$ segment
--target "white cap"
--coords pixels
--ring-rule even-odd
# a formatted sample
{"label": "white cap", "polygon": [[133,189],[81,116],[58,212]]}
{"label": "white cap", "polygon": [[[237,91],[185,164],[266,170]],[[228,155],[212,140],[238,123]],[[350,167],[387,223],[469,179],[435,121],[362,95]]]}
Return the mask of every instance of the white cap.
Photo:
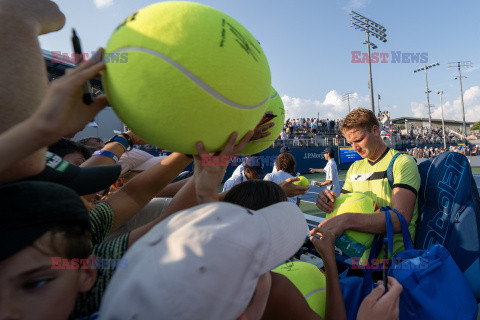
{"label": "white cap", "polygon": [[297,206],[289,202],[283,202],[255,211],[225,202],[216,202],[197,206],[174,215],[159,224],[139,240],[129,249],[124,257],[127,261],[128,267],[124,269],[117,269],[103,297],[100,312],[100,319],[236,319],[247,307],[252,297],[260,276],[281,264],[296,253],[305,240],[306,221],[303,214]]}

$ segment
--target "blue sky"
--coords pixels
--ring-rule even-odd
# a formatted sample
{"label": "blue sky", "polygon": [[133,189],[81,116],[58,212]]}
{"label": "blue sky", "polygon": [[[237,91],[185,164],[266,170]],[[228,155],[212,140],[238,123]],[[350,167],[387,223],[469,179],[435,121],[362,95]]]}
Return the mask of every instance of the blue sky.
{"label": "blue sky", "polygon": [[[463,79],[466,121],[480,121],[480,22],[478,18],[480,1],[436,1],[334,0],[276,0],[201,0],[196,1],[213,7],[228,14],[244,25],[260,42],[267,56],[272,74],[272,84],[282,96],[287,112],[287,117],[315,117],[319,112],[321,118],[342,118],[348,111],[347,103],[340,100],[343,93],[354,92],[352,107],[369,107],[368,63],[352,63],[352,51],[366,52],[364,33],[349,27],[350,23],[348,13],[353,10],[373,20],[387,28],[387,43],[374,42],[379,48],[372,51],[389,53],[388,63],[372,64],[375,105],[377,109],[377,94],[381,95],[380,110],[390,110],[392,117],[411,116],[427,116],[424,73],[413,73],[422,63],[392,63],[391,51],[399,51],[406,53],[428,53],[428,64],[439,62],[440,66],[428,70],[429,84],[433,118],[441,118],[440,101],[436,91],[444,90],[445,119],[462,120],[459,84],[454,78],[458,73],[456,69],[448,69],[446,63],[456,61],[471,61],[474,67],[461,73],[469,78]],[[101,46],[105,46],[115,27],[130,14],[141,8],[158,1],[97,0],[55,1],[66,15],[67,23],[61,31],[40,37],[42,49],[71,53],[71,28],[75,27],[82,41],[83,51],[90,52]]]}

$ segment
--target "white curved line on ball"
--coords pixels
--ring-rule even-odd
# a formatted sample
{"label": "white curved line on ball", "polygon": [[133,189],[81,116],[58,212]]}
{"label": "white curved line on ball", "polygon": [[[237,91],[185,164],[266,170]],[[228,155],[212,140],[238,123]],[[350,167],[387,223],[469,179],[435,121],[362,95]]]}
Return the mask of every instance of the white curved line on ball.
{"label": "white curved line on ball", "polygon": [[315,290],[314,290],[308,293],[305,297],[305,299],[309,299],[308,298],[316,293],[324,291],[326,291],[326,288],[320,288]]}
{"label": "white curved line on ball", "polygon": [[335,211],[337,209],[344,205],[351,204],[355,202],[360,201],[366,198],[366,196],[364,196],[361,198],[347,203],[343,203],[338,206],[339,207],[334,208]]}
{"label": "white curved line on ball", "polygon": [[191,72],[187,69],[177,62],[166,56],[160,53],[150,49],[139,47],[133,46],[131,47],[126,47],[115,50],[113,53],[120,53],[132,51],[137,51],[155,56],[165,61],[171,65],[176,68],[191,80],[198,86],[218,100],[230,106],[241,109],[254,109],[259,107],[265,104],[270,98],[267,98],[257,105],[249,106],[239,104],[232,101],[223,96],[208,85],[198,77]]}

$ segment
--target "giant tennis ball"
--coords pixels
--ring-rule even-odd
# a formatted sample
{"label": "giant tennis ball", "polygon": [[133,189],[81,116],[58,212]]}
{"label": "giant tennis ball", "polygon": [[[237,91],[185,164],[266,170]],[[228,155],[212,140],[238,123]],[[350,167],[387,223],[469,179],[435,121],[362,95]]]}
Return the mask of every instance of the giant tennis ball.
{"label": "giant tennis ball", "polygon": [[280,96],[272,86],[271,90],[271,94],[266,111],[271,111],[276,117],[266,123],[272,122],[276,125],[269,129],[270,135],[266,137],[262,138],[258,140],[250,141],[244,149],[243,148],[242,154],[252,154],[259,153],[264,150],[271,146],[274,142],[279,136],[281,131],[282,131],[285,119],[285,111],[283,102]]}
{"label": "giant tennis ball", "polygon": [[326,279],[324,274],[315,265],[301,261],[295,261],[293,262],[288,262],[272,270],[274,272],[284,275],[296,286],[303,295],[312,310],[323,318],[325,318],[326,302]]}
{"label": "giant tennis ball", "polygon": [[308,179],[303,176],[299,176],[297,177],[301,180],[293,182],[296,186],[297,185],[305,187],[309,185],[309,183]]}
{"label": "giant tennis ball", "polygon": [[241,24],[222,12],[201,4],[189,2],[163,2],[148,6],[131,15],[115,30],[105,49],[106,71],[102,78],[108,100],[121,120],[138,135],[149,143],[174,151],[190,154],[197,153],[196,142],[203,141],[208,152],[222,149],[232,131],[238,131],[238,142],[247,131],[254,129],[265,112],[271,89],[271,78],[269,66],[264,53],[257,40]]}
{"label": "giant tennis ball", "polygon": [[[333,212],[326,215],[327,219],[334,216],[344,213],[348,212],[359,213],[371,213],[378,212],[379,208],[377,204],[368,196],[362,193],[348,193],[341,196],[337,197],[334,203],[334,208]],[[367,249],[371,246],[374,236],[373,234],[366,233],[350,230],[345,231],[345,235],[353,241],[365,245]]]}

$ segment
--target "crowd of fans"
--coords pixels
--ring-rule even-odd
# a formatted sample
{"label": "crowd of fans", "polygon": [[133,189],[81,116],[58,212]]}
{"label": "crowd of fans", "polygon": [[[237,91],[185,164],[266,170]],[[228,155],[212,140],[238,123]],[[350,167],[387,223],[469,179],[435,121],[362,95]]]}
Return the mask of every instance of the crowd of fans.
{"label": "crowd of fans", "polygon": [[[271,270],[291,259],[305,242],[307,226],[305,217],[298,207],[285,199],[307,192],[308,188],[292,184],[299,178],[292,177],[278,184],[267,181],[237,185],[226,193],[217,193],[229,159],[241,152],[248,142],[266,137],[270,123],[249,131],[236,145],[237,132],[229,136],[223,150],[215,154],[208,153],[201,142],[197,143],[197,155],[188,155],[175,152],[164,158],[152,157],[133,148],[146,143],[132,131],[123,132],[106,141],[96,138],[88,138],[76,143],[67,139],[83,129],[108,102],[106,95],[99,95],[88,105],[83,102],[83,86],[89,79],[101,77],[106,67],[101,58],[104,51],[100,48],[94,57],[49,84],[37,37],[61,29],[65,23],[65,17],[54,2],[47,0],[1,0],[0,5],[0,54],[2,110],[4,115],[0,123],[0,154],[5,155],[0,162],[0,199],[2,206],[0,217],[0,318],[13,319],[222,319],[321,319],[309,306],[304,296],[288,278]],[[335,262],[333,234],[318,234],[313,229],[309,239],[323,258],[326,266],[326,319],[346,319]],[[388,277],[388,293],[380,283],[359,307],[357,319],[394,319],[398,317],[398,301],[402,288],[395,279]],[[173,182],[192,161],[195,167],[193,177]]]}
{"label": "crowd of fans", "polygon": [[415,158],[429,158],[434,157],[444,152],[448,151],[457,152],[462,154],[466,156],[478,156],[480,153],[480,149],[478,145],[469,146],[468,144],[464,146],[451,146],[446,149],[443,147],[421,147],[407,148],[406,151],[407,153]]}
{"label": "crowd of fans", "polygon": [[[286,119],[283,129],[278,138],[275,142],[274,146],[281,146],[286,145],[296,147],[331,146],[339,146],[348,144],[338,128],[342,125],[342,120],[336,120],[311,118]],[[415,125],[407,125],[407,131],[404,125],[393,124],[389,119],[389,111],[384,111],[378,114],[380,120],[387,116],[388,121],[382,126],[380,134],[388,145],[395,148],[404,148],[401,146],[415,146],[415,157],[421,158],[437,155],[446,149],[436,146],[444,143],[442,128],[431,128]],[[451,146],[462,142],[462,129],[452,130],[446,126],[445,143],[449,145],[448,150],[459,152],[468,156],[473,156],[477,155],[478,146]],[[413,148],[407,148],[409,153],[413,155]]]}
{"label": "crowd of fans", "polygon": [[314,133],[328,133],[332,134],[339,133],[339,128],[341,124],[341,120],[310,118],[299,118],[295,119],[286,119],[284,126],[284,131],[289,135],[299,134]]}

